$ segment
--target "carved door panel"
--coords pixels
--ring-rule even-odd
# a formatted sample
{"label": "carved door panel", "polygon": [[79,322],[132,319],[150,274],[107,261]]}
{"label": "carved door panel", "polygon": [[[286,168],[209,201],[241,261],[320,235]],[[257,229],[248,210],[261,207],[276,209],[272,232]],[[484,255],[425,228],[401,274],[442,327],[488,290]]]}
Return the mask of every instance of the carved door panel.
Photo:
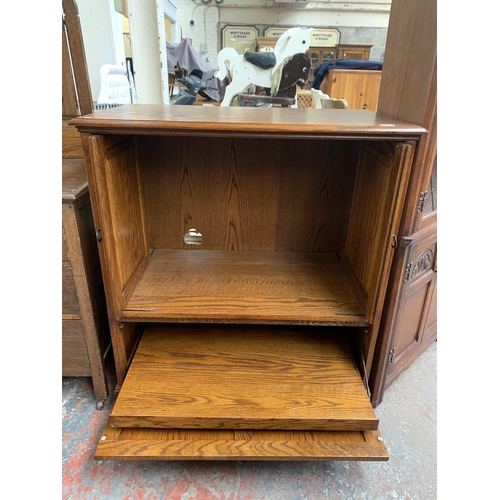
{"label": "carved door panel", "polygon": [[431,227],[423,232],[415,234],[408,248],[405,270],[403,277],[403,286],[399,310],[394,327],[394,335],[389,353],[386,388],[405,370],[430,342],[436,338],[437,324],[436,290],[437,272],[437,262],[436,258],[437,246],[436,229]]}

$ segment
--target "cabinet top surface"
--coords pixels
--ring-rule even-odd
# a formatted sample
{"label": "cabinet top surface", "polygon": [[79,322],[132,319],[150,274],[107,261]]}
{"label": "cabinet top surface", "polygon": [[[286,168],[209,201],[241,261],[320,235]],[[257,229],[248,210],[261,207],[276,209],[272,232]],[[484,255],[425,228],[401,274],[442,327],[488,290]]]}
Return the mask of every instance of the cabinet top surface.
{"label": "cabinet top surface", "polygon": [[320,137],[347,137],[351,136],[388,137],[417,137],[426,132],[424,128],[395,119],[382,114],[364,110],[346,110],[324,109],[241,107],[150,105],[136,105],[132,104],[101,111],[73,119],[70,123],[83,132],[108,133],[169,134],[211,135],[224,134],[239,135],[252,134],[261,136]]}

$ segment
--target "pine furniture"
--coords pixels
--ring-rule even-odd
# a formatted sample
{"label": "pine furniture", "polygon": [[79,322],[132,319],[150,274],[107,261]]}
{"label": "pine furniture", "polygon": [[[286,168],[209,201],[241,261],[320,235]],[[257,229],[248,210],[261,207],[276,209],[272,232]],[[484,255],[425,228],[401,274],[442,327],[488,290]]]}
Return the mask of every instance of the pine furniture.
{"label": "pine furniture", "polygon": [[327,71],[326,75],[320,85],[320,90],[332,98],[339,99],[343,99],[347,101],[349,109],[364,109],[372,111],[377,111],[382,72],[377,70],[358,70],[332,69]]}

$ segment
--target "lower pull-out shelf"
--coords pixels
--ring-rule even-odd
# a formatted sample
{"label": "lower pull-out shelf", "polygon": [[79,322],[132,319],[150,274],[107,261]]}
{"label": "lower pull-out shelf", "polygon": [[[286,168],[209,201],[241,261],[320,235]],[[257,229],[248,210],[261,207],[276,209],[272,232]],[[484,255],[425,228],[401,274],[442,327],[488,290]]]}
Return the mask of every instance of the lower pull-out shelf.
{"label": "lower pull-out shelf", "polygon": [[152,324],[145,330],[113,409],[95,455],[97,459],[145,459],[149,460],[206,459],[361,460],[387,460],[387,454],[377,430],[378,422],[345,337],[329,327],[294,327]]}
{"label": "lower pull-out shelf", "polygon": [[105,429],[96,450],[94,458],[100,460],[268,460],[298,461],[307,460],[337,460],[388,461],[387,451],[378,431],[262,431],[202,430],[170,429],[133,429],[112,427],[108,424]]}

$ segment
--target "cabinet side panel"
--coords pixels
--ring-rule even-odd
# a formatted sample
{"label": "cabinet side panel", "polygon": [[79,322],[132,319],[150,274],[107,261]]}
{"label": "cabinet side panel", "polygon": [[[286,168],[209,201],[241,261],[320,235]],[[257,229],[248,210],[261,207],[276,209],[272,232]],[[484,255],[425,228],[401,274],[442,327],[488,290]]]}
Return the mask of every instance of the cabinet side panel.
{"label": "cabinet side panel", "polygon": [[182,249],[193,248],[184,242],[183,237],[192,227],[202,233],[202,244],[194,248],[201,250],[283,251],[307,251],[330,252],[339,251],[342,245],[357,157],[358,144],[354,142],[303,141],[185,137],[137,137],[140,171],[144,195],[148,240],[153,248]]}
{"label": "cabinet side panel", "polygon": [[91,371],[84,336],[82,324],[80,320],[66,320],[62,319],[62,377],[87,377],[92,375]]}
{"label": "cabinet side panel", "polygon": [[82,256],[85,268],[85,277],[89,294],[89,302],[88,311],[92,316],[92,324],[98,333],[97,337],[99,352],[103,355],[109,345],[110,341],[109,325],[107,315],[106,302],[101,269],[99,261],[95,231],[92,215],[90,201],[86,201],[79,209],[79,215],[78,219],[80,242],[82,249]]}

